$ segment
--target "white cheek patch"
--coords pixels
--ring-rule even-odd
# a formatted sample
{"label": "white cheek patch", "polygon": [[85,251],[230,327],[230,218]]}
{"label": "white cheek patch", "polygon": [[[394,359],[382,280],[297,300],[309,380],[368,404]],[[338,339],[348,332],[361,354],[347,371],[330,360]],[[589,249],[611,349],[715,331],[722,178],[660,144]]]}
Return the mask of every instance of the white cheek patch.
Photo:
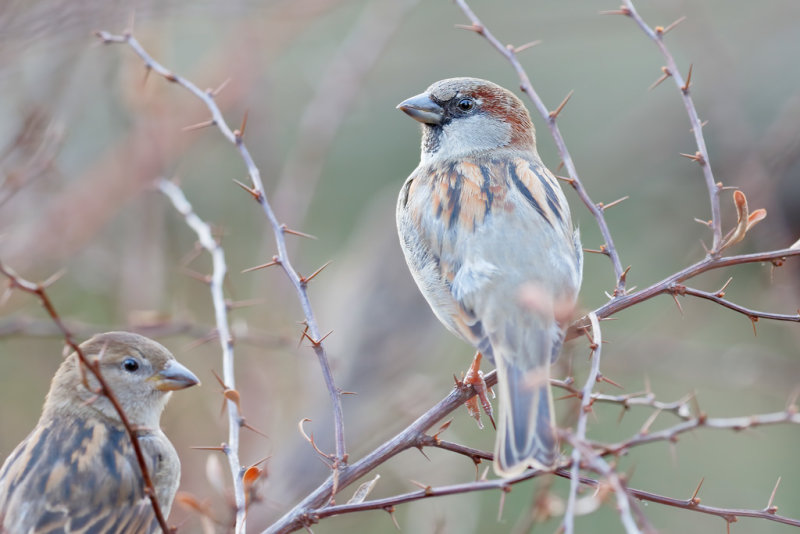
{"label": "white cheek patch", "polygon": [[511,127],[507,124],[492,118],[482,113],[477,113],[470,116],[457,118],[444,125],[439,140],[438,150],[430,156],[445,156],[449,158],[464,156],[484,151],[491,150],[506,146],[511,140]]}

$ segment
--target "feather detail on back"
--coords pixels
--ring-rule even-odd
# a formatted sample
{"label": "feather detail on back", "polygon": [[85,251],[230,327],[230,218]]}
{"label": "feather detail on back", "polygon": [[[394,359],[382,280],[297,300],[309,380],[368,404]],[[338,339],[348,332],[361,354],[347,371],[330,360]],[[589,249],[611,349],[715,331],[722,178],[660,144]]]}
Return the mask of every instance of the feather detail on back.
{"label": "feather detail on back", "polygon": [[159,426],[160,415],[172,391],[199,384],[197,377],[175,360],[167,349],[153,340],[129,332],[110,332],[95,336],[81,345],[82,354],[94,362],[107,387],[115,396],[137,438],[143,456],[144,467],[137,461],[130,435],[108,397],[102,394],[95,377],[83,375],[77,353],[72,353],[61,364],[52,381],[39,422],[25,440],[20,443],[0,468],[0,532],[12,534],[114,534],[150,534],[161,530],[145,488],[142,467],[148,471],[161,511],[167,517],[180,481],[180,464],[177,452]]}
{"label": "feather detail on back", "polygon": [[[99,533],[147,533],[157,531],[158,527],[150,501],[145,494],[139,467],[126,431],[121,427],[107,425],[84,419],[42,421],[14,451],[0,470],[0,523],[9,533]],[[171,480],[157,495],[162,510],[168,513],[180,477],[180,469],[175,450],[160,430],[141,432],[139,439],[150,471],[154,477]],[[164,472],[164,466],[177,466],[171,468],[169,473]]]}

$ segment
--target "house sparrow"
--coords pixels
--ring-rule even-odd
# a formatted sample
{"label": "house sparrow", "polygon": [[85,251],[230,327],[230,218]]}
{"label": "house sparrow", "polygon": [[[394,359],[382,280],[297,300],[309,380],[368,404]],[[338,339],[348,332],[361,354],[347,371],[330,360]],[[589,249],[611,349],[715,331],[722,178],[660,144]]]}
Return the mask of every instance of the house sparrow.
{"label": "house sparrow", "polygon": [[569,208],[557,180],[541,161],[536,148],[534,129],[527,109],[514,94],[491,82],[473,78],[451,78],[434,83],[423,93],[403,101],[398,108],[422,124],[421,161],[400,190],[396,213],[399,237],[411,274],[437,317],[454,334],[477,348],[476,364],[483,354],[495,363],[498,372],[499,420],[494,458],[494,472],[503,477],[515,476],[529,467],[545,469],[554,465],[559,453],[554,428],[553,402],[549,384],[549,365],[558,356],[582,278],[582,249],[577,231],[573,231]]}
{"label": "house sparrow", "polygon": [[[98,382],[90,372],[81,366],[77,353],[73,353],[63,361],[53,379],[39,422],[26,439],[16,447],[0,469],[0,532],[12,534],[51,533],[150,533],[160,530],[150,500],[146,495],[141,471],[128,434],[109,398],[98,392]],[[161,510],[167,516],[179,484],[180,464],[176,450],[159,427],[160,416],[173,390],[183,389],[200,383],[195,375],[176,361],[172,354],[160,344],[138,334],[122,332],[112,332],[94,336],[80,346],[89,361],[99,357],[101,375],[119,402],[131,425],[136,431]]]}

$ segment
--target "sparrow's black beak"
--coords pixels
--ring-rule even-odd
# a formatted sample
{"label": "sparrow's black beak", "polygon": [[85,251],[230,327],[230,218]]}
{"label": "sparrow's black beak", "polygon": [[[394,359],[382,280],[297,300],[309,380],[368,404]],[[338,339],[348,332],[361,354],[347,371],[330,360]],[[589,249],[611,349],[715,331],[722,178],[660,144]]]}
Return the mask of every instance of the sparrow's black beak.
{"label": "sparrow's black beak", "polygon": [[407,114],[412,118],[422,123],[434,125],[441,123],[443,116],[444,109],[431,99],[427,93],[422,93],[406,100],[400,103],[396,108],[401,110]]}
{"label": "sparrow's black beak", "polygon": [[170,361],[166,367],[151,377],[150,380],[154,381],[156,389],[163,391],[172,391],[187,388],[196,385],[200,383],[199,379],[188,369],[176,361]]}

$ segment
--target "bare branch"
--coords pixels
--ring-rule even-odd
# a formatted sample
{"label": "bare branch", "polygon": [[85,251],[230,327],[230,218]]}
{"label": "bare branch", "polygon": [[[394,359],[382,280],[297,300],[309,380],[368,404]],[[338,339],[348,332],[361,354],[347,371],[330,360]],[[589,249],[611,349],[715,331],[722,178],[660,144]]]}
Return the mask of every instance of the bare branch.
{"label": "bare branch", "polygon": [[786,411],[729,418],[709,418],[703,414],[657,432],[650,432],[646,430],[627,440],[614,444],[607,444],[591,443],[593,447],[603,455],[611,454],[618,455],[633,447],[660,441],[678,442],[678,435],[700,428],[708,428],[732,430],[737,432],[762,426],[784,424],[800,424],[800,416],[795,406],[790,406]]}
{"label": "bare branch", "polygon": [[[800,526],[800,520],[795,519],[771,513],[769,507],[762,510],[747,509],[725,508],[716,507],[700,504],[690,499],[682,500],[664,496],[651,492],[628,487],[627,491],[632,497],[643,500],[690,511],[719,517],[730,523],[736,521],[738,517],[747,517],[767,520],[794,526]],[[595,487],[599,487],[600,481],[582,476],[581,483]],[[565,469],[558,469],[555,474],[563,478],[570,478],[570,473]]]}
{"label": "bare branch", "polygon": [[[425,486],[419,491],[392,496],[386,498],[326,507],[310,511],[302,518],[309,524],[313,524],[327,517],[372,510],[393,511],[394,507],[400,504],[436,497],[497,489],[506,491],[515,484],[543,474],[539,471],[529,471],[513,479],[503,479],[485,480],[439,487]],[[691,499],[678,499],[626,486],[625,490],[630,497],[663,505],[722,518],[727,522],[734,522],[740,517],[750,517],[800,527],[800,520],[779,515],[769,506],[761,510],[736,508],[724,508],[705,505]],[[592,487],[599,488],[603,482],[586,476],[579,476],[580,483]],[[554,475],[571,480],[571,472],[567,467],[554,470]],[[490,460],[492,454],[486,453]]]}
{"label": "bare branch", "polygon": [[[594,310],[599,318],[607,318],[640,302],[665,293],[670,293],[672,287],[708,271],[730,266],[751,263],[774,262],[783,262],[786,258],[800,255],[800,249],[788,248],[771,251],[751,254],[722,257],[713,257],[709,256],[698,262],[644,289],[615,298],[604,305]],[[587,324],[586,317],[577,322],[579,329]]]}
{"label": "bare branch", "polygon": [[[612,395],[595,392],[591,395],[591,403],[602,403],[617,404],[621,406],[623,410],[627,410],[632,406],[646,406],[654,409],[660,412],[670,412],[682,419],[687,420],[691,418],[691,414],[689,410],[688,403],[692,396],[688,395],[676,401],[670,402],[657,401],[655,394],[649,391],[617,395]],[[574,397],[582,399],[583,393],[572,386],[572,379],[566,380],[551,379],[550,381],[552,386],[565,390],[570,394],[566,397]]]}
{"label": "bare branch", "polygon": [[713,175],[702,129],[703,125],[699,117],[689,90],[689,81],[683,78],[673,56],[663,41],[663,36],[684,19],[682,18],[664,29],[658,28],[654,30],[643,20],[636,10],[632,0],[624,0],[624,14],[633,19],[642,30],[656,45],[667,63],[666,70],[680,92],[686,110],[697,147],[697,161],[701,164],[710,200],[712,217],[713,245],[710,252],[711,257],[718,256],[721,251],[722,237],[722,228],[719,195],[721,190]]}
{"label": "bare branch", "polygon": [[720,294],[721,292],[712,293],[677,284],[670,287],[668,291],[675,295],[690,295],[712,301],[722,306],[742,314],[753,320],[761,318],[780,321],[800,322],[800,313],[796,314],[780,314],[768,312],[757,311],[737,304],[723,298]]}
{"label": "bare branch", "polygon": [[[260,206],[272,229],[276,241],[278,262],[295,289],[304,315],[309,335],[314,339],[321,339],[321,334],[304,283],[289,259],[285,237],[285,227],[280,223],[267,199],[259,170],[243,140],[243,133],[239,130],[232,130],[224,118],[214,99],[213,91],[202,91],[192,82],[172,72],[153,59],[130,32],[120,35],[115,35],[105,31],[101,31],[96,33],[103,43],[118,43],[127,44],[142,60],[147,68],[152,70],[166,79],[185,88],[202,101],[211,113],[214,124],[228,141],[236,147],[246,166],[252,185],[253,196]],[[337,460],[333,466],[337,469],[347,463],[347,456],[345,444],[343,415],[339,390],[335,383],[326,351],[322,343],[311,345],[319,362],[327,389],[332,403]]]}
{"label": "bare branch", "polygon": [[639,529],[631,514],[631,502],[623,484],[612,468],[598,455],[588,447],[583,444],[585,440],[588,421],[588,415],[591,410],[593,388],[600,378],[600,366],[602,338],[597,316],[593,311],[589,316],[592,331],[591,348],[592,367],[583,388],[579,415],[574,436],[570,436],[570,440],[573,446],[570,489],[563,524],[565,534],[574,534],[574,520],[579,480],[579,472],[582,460],[605,476],[615,491],[621,521],[627,533],[640,533]]}
{"label": "bare branch", "polygon": [[[162,193],[169,198],[175,208],[184,218],[188,226],[196,233],[199,244],[212,255],[213,267],[210,284],[210,288],[215,314],[218,337],[221,345],[224,387],[235,391],[235,376],[233,342],[228,320],[228,307],[224,295],[223,286],[227,271],[224,250],[213,236],[209,225],[199,218],[181,189],[173,182],[161,179],[158,185]],[[239,456],[240,429],[244,421],[238,403],[229,397],[227,401],[229,428],[227,446],[224,451],[228,460],[233,484],[235,507],[235,533],[244,533],[246,529],[246,503],[242,469]]]}
{"label": "bare branch", "polygon": [[[392,457],[407,449],[421,446],[425,438],[425,432],[447,415],[458,408],[468,399],[476,394],[473,387],[456,387],[447,396],[399,433],[376,448],[365,457],[340,471],[335,487],[336,491],[340,491]],[[333,475],[276,522],[266,529],[262,534],[285,534],[300,529],[313,522],[312,512],[328,504],[334,490],[334,477]],[[487,387],[491,387],[497,384],[496,370],[484,376]]]}

